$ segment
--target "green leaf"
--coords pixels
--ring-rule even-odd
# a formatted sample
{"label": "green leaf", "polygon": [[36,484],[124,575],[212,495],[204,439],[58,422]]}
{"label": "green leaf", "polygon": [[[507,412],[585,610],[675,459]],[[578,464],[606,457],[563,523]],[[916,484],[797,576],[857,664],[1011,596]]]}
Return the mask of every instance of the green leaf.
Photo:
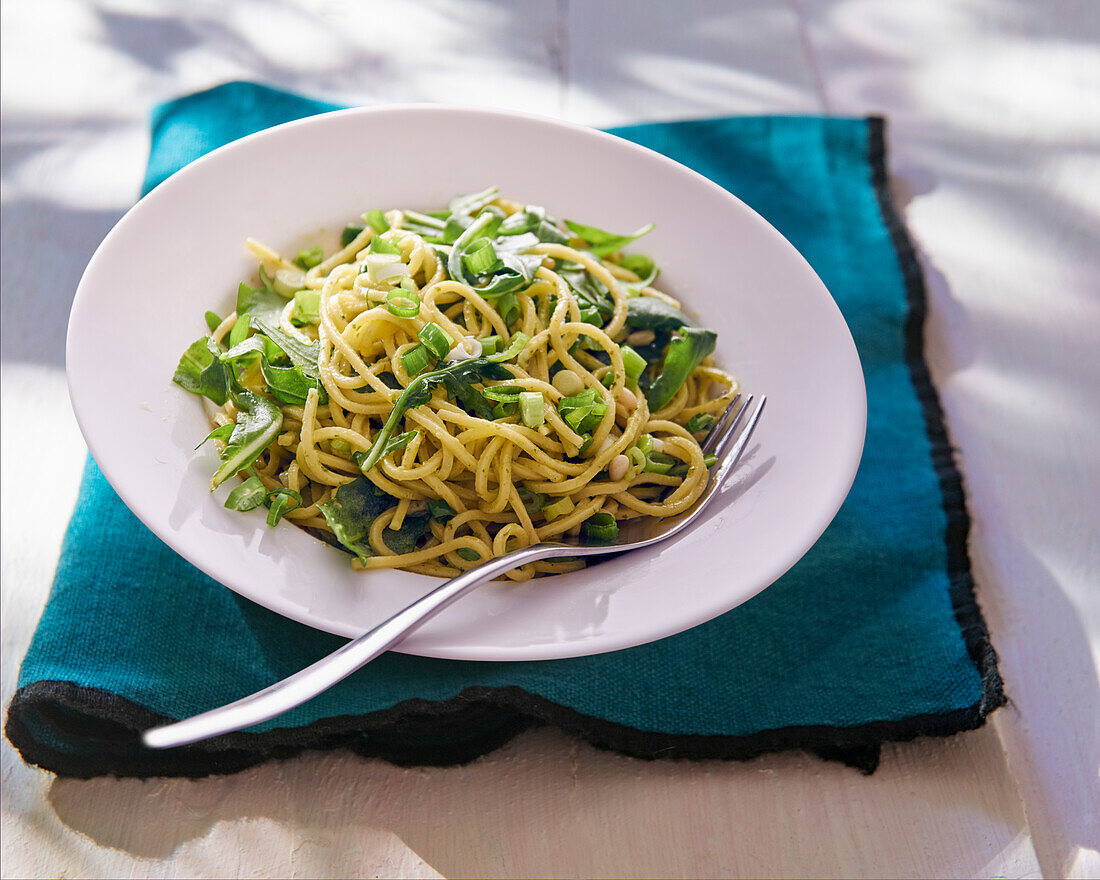
{"label": "green leaf", "polygon": [[230,349],[231,349],[243,342],[248,338],[251,327],[251,320],[249,316],[239,316],[230,332],[227,342]]}
{"label": "green leaf", "polygon": [[364,561],[374,555],[367,540],[371,524],[377,516],[394,505],[395,499],[380,489],[364,477],[358,477],[352,482],[339,487],[330,500],[318,505],[339,543]]}
{"label": "green leaf", "polygon": [[212,439],[226,442],[231,434],[234,428],[233,424],[224,424],[215,428],[198,444],[194,448],[197,450],[207,442]]}
{"label": "green leaf", "polygon": [[[375,555],[369,546],[368,537],[372,522],[379,515],[395,506],[395,499],[377,487],[364,477],[359,477],[352,482],[339,487],[331,500],[318,505],[340,544],[355,554],[363,561]],[[388,548],[395,553],[408,553],[414,551],[419,540],[427,533],[430,516],[428,511],[407,515],[400,529],[384,529],[383,540]]]}
{"label": "green leaf", "polygon": [[310,390],[318,387],[316,380],[306,375],[300,366],[281,367],[272,365],[266,358],[262,358],[260,362],[261,373],[272,394],[284,403],[301,406],[305,404]]}
{"label": "green leaf", "polygon": [[290,317],[291,323],[297,326],[318,325],[320,321],[320,291],[306,289],[298,291],[294,294],[294,307]]}
{"label": "green leaf", "polygon": [[222,322],[222,318],[212,311],[206,311],[204,317],[206,323],[211,333],[213,333]]}
{"label": "green leaf", "polygon": [[652,275],[654,279],[658,271],[655,262],[652,257],[645,254],[636,253],[634,254],[624,255],[620,262],[622,267],[634,273],[641,279],[647,279]]}
{"label": "green leaf", "polygon": [[258,289],[253,288],[244,282],[239,285],[236,309],[239,316],[249,315],[277,325],[287,301],[282,295],[275,291],[273,287],[265,287]]}
{"label": "green leaf", "polygon": [[602,257],[617,251],[655,229],[655,224],[650,223],[629,235],[616,235],[594,227],[581,224],[566,220],[565,225],[579,238],[586,242],[590,246],[590,250],[597,256]]}
{"label": "green leaf", "polygon": [[668,404],[701,361],[713,352],[716,344],[716,332],[696,327],[683,327],[669,344],[661,372],[649,388],[647,395],[651,412],[656,412]]}
{"label": "green leaf", "polygon": [[492,418],[492,410],[485,398],[472,387],[474,382],[489,380],[502,380],[512,378],[511,373],[494,360],[501,355],[495,355],[492,360],[484,357],[467,360],[418,375],[403,391],[360,466],[364,473],[368,472],[377,462],[399,423],[407,411],[428,402],[433,388],[441,384],[447,389],[448,394],[467,410],[481,418],[488,420]]}
{"label": "green leaf", "polygon": [[203,337],[191,344],[181,358],[172,380],[187,391],[205,396],[218,405],[224,404],[229,397],[230,377],[229,369],[222,363],[220,349],[211,337]]}
{"label": "green leaf", "polygon": [[343,230],[341,234],[341,247],[346,248],[363,232],[366,227],[358,224],[348,224]]}
{"label": "green leaf", "polygon": [[447,502],[441,499],[429,498],[427,503],[430,516],[438,521],[443,522],[455,516],[456,512]]}
{"label": "green leaf", "polygon": [[640,296],[628,300],[627,307],[626,325],[636,329],[671,330],[695,326],[681,311],[658,297],[650,296]]}
{"label": "green leaf", "polygon": [[211,478],[211,489],[215,488],[230,476],[251,464],[277,436],[283,421],[282,413],[276,405],[267,399],[248,391],[242,391],[234,396],[234,402],[240,411],[233,430],[228,439],[226,447],[222,454],[223,463]]}
{"label": "green leaf", "polygon": [[400,529],[385,528],[382,533],[382,540],[391,551],[401,554],[414,552],[417,545],[427,532],[431,516],[427,511],[419,513],[405,515]]}
{"label": "green leaf", "polygon": [[318,364],[320,347],[318,343],[305,344],[260,318],[255,318],[252,323],[254,328],[269,338],[289,359],[294,366],[301,369],[302,376],[312,382],[319,392],[322,403],[328,400],[321,383]]}

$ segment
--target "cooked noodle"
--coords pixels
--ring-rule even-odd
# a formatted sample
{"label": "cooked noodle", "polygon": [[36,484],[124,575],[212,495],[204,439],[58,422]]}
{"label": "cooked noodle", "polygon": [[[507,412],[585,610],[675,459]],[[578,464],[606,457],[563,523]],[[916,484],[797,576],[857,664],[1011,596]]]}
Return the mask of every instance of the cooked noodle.
{"label": "cooked noodle", "polygon": [[[518,313],[510,325],[476,288],[449,276],[445,255],[409,226],[401,210],[384,215],[390,229],[378,234],[369,224],[347,244],[304,273],[303,289],[319,292],[318,324],[293,322],[295,301],[288,298],[278,329],[302,343],[319,343],[318,371],[326,399],[313,387],[302,405],[281,403],[283,418],[279,434],[254,463],[255,473],[268,491],[291,490],[301,496],[301,506],[284,513],[287,519],[337,543],[322,507],[338,489],[364,475],[354,454],[369,452],[402,389],[412,381],[402,357],[419,344],[418,333],[428,322],[439,326],[460,347],[466,340],[498,336],[502,350],[522,333],[529,339],[515,357],[501,364],[512,378],[475,384],[475,389],[503,385],[541,394],[545,402],[543,423],[529,428],[514,407],[489,420],[470,413],[437,384],[427,403],[407,409],[399,431],[416,432],[406,445],[383,456],[364,476],[396,502],[372,521],[365,539],[373,555],[361,554],[353,563],[365,569],[399,568],[430,575],[452,576],[488,558],[547,539],[578,536],[582,524],[601,511],[619,522],[641,516],[668,517],[688,509],[703,491],[708,475],[699,441],[684,427],[695,414],[720,415],[736,392],[736,381],[706,358],[660,411],[651,413],[641,390],[630,391],[620,345],[632,331],[626,324],[629,297],[642,279],[621,264],[618,253],[602,258],[568,244],[540,243],[526,251],[544,256],[530,284],[515,291]],[[399,317],[386,306],[397,276],[382,280],[360,270],[376,236],[398,249],[406,289],[421,303],[416,317]],[[596,424],[582,437],[559,414],[563,383],[555,374],[568,369],[608,407]],[[582,302],[555,267],[581,266],[608,291],[612,313],[597,326],[582,319]],[[387,533],[427,510],[428,500],[446,502],[454,516],[428,520],[426,532],[409,552],[396,552],[386,544]],[[649,434],[653,448],[687,467],[680,477],[640,470],[645,456],[632,451]],[[546,561],[515,569],[507,575],[516,581],[584,567],[581,561]],[[268,273],[293,267],[293,262],[250,239],[249,246]],[[224,344],[237,319],[233,314],[212,331],[213,340]],[[242,386],[263,393],[264,381],[256,369],[241,376]],[[231,401],[218,412],[216,424],[232,423],[238,411]],[[549,520],[544,511],[566,497],[573,506]],[[672,298],[647,286],[640,294],[678,305]],[[630,454],[628,472],[615,481],[608,472],[622,471],[621,457]],[[510,215],[520,206],[498,199],[492,203]],[[529,502],[532,495],[546,496],[540,507]]]}

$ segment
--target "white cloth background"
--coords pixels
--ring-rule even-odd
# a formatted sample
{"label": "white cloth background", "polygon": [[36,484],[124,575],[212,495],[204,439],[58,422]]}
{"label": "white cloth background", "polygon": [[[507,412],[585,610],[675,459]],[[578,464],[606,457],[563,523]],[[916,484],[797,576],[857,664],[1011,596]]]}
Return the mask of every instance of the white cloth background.
{"label": "white cloth background", "polygon": [[230,79],[251,79],[346,103],[443,101],[522,109],[598,126],[728,114],[783,113],[885,114],[890,120],[891,170],[911,229],[924,251],[930,287],[929,354],[971,495],[973,564],[1012,702],[979,732],[888,747],[873,778],[793,753],[743,763],[644,763],[595,751],[553,731],[533,731],[467,768],[403,769],[342,754],[314,755],[208,781],[59,780],[26,765],[3,743],[3,876],[669,876],[1097,876],[1100,872],[1100,593],[1100,356],[1100,262],[1100,6],[1093,2],[996,0],[898,2],[631,2],[627,0],[287,0],[160,0],[10,0],[0,7],[3,171],[2,309],[3,699],[10,700],[20,660],[47,594],[85,452],[68,407],[64,381],[64,335],[69,304],[87,258],[137,195],[147,148],[146,116],[154,103]]}

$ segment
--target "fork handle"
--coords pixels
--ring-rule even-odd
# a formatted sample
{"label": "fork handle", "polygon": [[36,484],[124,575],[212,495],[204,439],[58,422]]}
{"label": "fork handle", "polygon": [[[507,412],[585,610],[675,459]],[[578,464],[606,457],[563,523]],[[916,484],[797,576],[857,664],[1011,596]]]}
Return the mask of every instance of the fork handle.
{"label": "fork handle", "polygon": [[258,724],[291,710],[328,689],[402,640],[406,635],[419,627],[464,595],[507,571],[537,560],[564,555],[584,555],[584,548],[547,544],[534,544],[492,559],[449,580],[377,626],[306,668],[252,695],[184,720],[149,729],[142,735],[146,747],[161,749],[182,746]]}

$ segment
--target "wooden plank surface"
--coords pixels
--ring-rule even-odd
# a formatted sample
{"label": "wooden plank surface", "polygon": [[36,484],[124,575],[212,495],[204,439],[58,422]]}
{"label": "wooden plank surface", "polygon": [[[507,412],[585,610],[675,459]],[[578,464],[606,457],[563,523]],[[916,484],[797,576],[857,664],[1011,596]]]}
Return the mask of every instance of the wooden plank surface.
{"label": "wooden plank surface", "polygon": [[[745,764],[640,762],[597,751],[550,730],[533,731],[466,768],[403,769],[345,754],[314,755],[208,781],[63,781],[24,765],[3,742],[3,876],[669,876],[1097,876],[1100,613],[1094,588],[1100,577],[1095,339],[1100,281],[1096,259],[1098,114],[1084,112],[1087,96],[1100,93],[1094,4],[683,2],[376,2],[198,4],[174,0],[45,0],[1,5],[3,119],[3,622],[4,702],[47,592],[85,453],[64,395],[63,342],[68,303],[90,253],[135,197],[147,148],[146,115],[152,103],[227,79],[249,78],[352,104],[427,100],[484,104],[543,113],[595,125],[740,113],[884,112],[890,116],[894,171],[909,200],[906,217],[929,257],[932,359],[973,498],[975,563],[1012,700],[991,728],[951,739],[890,746],[873,778],[800,755],[770,756]],[[46,486],[25,465],[50,462]]]}

